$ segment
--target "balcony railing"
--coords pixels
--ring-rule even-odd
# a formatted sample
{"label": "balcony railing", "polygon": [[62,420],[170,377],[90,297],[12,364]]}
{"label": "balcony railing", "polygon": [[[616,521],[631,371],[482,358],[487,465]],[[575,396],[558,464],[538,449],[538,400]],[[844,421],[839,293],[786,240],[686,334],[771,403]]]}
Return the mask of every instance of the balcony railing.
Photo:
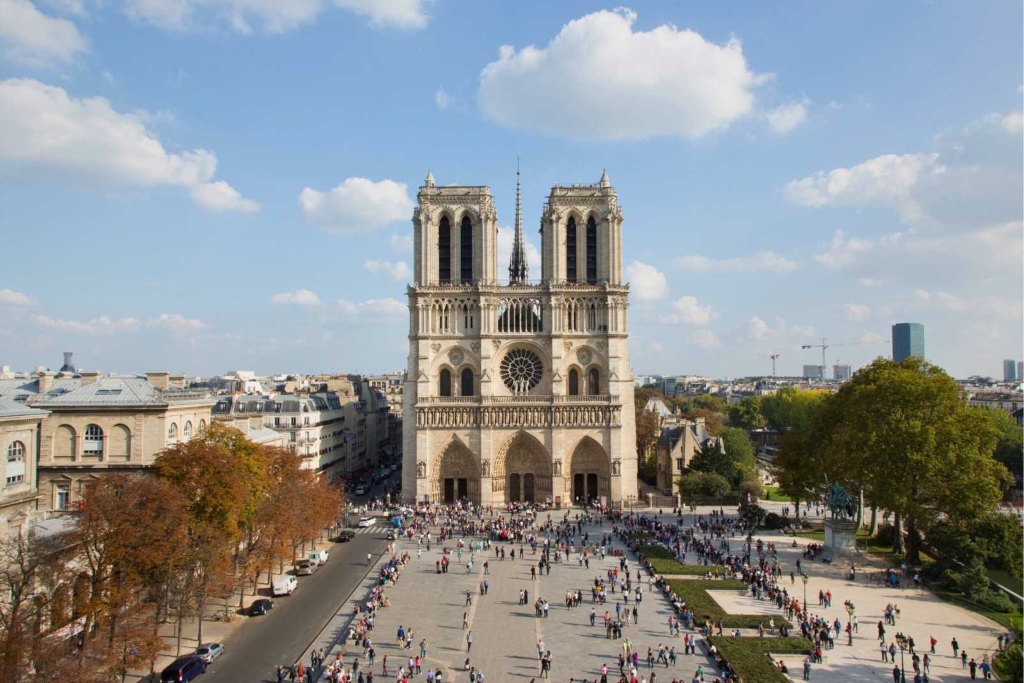
{"label": "balcony railing", "polygon": [[418,402],[423,405],[442,405],[446,404],[459,405],[475,405],[540,404],[595,404],[610,405],[619,403],[619,395],[598,394],[600,395],[573,395],[569,396],[547,395],[501,396],[456,396],[452,397],[436,396],[419,397]]}

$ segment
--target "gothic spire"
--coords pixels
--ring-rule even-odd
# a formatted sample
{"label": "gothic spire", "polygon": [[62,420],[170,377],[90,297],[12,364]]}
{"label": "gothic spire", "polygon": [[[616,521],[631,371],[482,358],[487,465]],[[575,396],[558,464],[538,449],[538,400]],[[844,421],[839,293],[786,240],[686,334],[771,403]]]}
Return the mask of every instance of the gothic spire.
{"label": "gothic spire", "polygon": [[509,284],[528,284],[528,267],[523,234],[521,204],[521,189],[519,161],[517,156],[517,178],[515,224],[514,244],[510,258],[509,279]]}

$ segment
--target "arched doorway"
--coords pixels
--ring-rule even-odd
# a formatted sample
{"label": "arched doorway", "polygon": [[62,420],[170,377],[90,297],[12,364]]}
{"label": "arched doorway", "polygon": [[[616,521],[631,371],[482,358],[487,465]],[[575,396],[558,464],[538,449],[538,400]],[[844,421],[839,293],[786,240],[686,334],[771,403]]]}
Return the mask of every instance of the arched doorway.
{"label": "arched doorway", "polygon": [[453,438],[435,457],[432,469],[432,501],[449,504],[465,499],[477,504],[480,504],[480,469],[472,452],[459,440]]}
{"label": "arched doorway", "polygon": [[574,504],[582,504],[591,503],[604,497],[606,501],[610,500],[610,483],[611,471],[609,459],[603,448],[593,438],[585,437],[577,443],[570,456],[568,466],[569,475],[566,481],[566,487],[569,491]]}
{"label": "arched doorway", "polygon": [[492,490],[498,495],[494,496],[496,502],[501,502],[503,493],[505,502],[546,502],[552,495],[552,472],[549,454],[542,444],[534,437],[525,432],[518,432],[507,440],[500,450],[494,464],[492,479]]}

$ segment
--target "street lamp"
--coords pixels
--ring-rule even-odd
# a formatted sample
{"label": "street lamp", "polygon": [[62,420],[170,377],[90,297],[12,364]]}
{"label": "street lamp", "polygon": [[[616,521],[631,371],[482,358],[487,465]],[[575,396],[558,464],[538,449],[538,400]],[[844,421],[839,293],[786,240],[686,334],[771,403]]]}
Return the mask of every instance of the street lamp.
{"label": "street lamp", "polygon": [[801,576],[804,588],[804,592],[803,596],[804,600],[803,605],[803,610],[806,615],[807,609],[807,584],[809,580],[809,576],[805,573],[802,573]]}
{"label": "street lamp", "polygon": [[845,600],[844,605],[848,614],[848,621],[847,625],[848,633],[848,645],[852,646],[853,636],[853,629],[852,620],[856,606],[849,600]]}
{"label": "street lamp", "polygon": [[903,633],[897,633],[895,638],[900,649],[901,659],[900,667],[901,675],[901,683],[906,683],[905,671],[904,652],[908,646],[908,639]]}

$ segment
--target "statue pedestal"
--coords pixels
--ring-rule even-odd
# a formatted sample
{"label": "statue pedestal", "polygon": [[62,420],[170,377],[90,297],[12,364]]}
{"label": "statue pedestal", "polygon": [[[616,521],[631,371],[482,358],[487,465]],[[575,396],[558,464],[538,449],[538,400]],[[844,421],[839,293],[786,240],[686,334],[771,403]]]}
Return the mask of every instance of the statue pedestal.
{"label": "statue pedestal", "polygon": [[831,519],[826,518],[824,522],[825,541],[824,545],[834,555],[850,555],[855,553],[857,525],[855,521]]}

